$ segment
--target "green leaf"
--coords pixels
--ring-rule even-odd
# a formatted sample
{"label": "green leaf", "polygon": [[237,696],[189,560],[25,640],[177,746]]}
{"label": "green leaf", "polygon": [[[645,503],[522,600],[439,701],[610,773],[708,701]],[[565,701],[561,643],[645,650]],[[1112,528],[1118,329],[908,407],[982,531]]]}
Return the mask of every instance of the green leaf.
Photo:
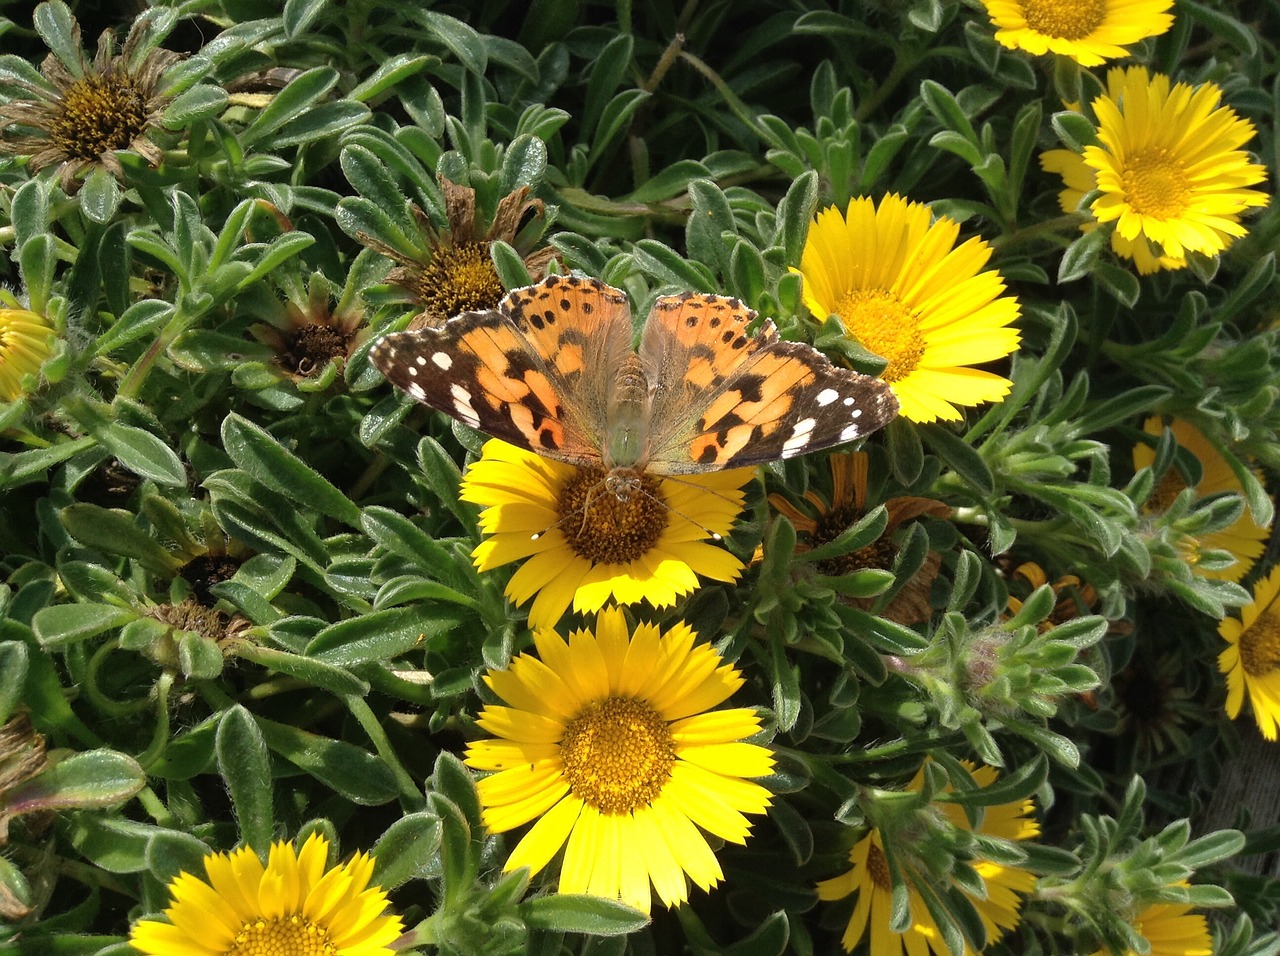
{"label": "green leaf", "polygon": [[375,864],[371,883],[389,890],[430,869],[437,861],[441,843],[442,828],[440,820],[432,813],[419,812],[406,815],[393,822],[378,841],[371,853]]}
{"label": "green leaf", "polygon": [[80,191],[77,196],[82,210],[91,221],[99,223],[108,223],[115,214],[120,202],[122,194],[116,179],[105,167],[97,166],[86,178]]}
{"label": "green leaf", "polygon": [[270,845],[274,829],[271,759],[264,736],[254,718],[242,705],[235,705],[225,712],[218,724],[216,736],[216,755],[219,773],[229,792],[242,839],[260,853],[265,852]]}
{"label": "green leaf", "polygon": [[583,136],[590,137],[595,130],[605,106],[612,98],[615,91],[621,83],[631,65],[634,49],[634,38],[630,33],[620,32],[612,37],[593,62],[585,96],[585,107],[582,114]]}
{"label": "green leaf", "polygon": [[360,510],[350,499],[312,468],[283,446],[263,428],[235,413],[230,413],[223,422],[221,433],[225,450],[235,464],[265,486],[280,493],[306,507],[311,507],[355,527],[359,526]]}
{"label": "green leaf", "polygon": [[138,616],[132,609],[84,602],[74,604],[56,605],[43,608],[35,614],[31,625],[36,637],[46,649],[59,649],[118,627]]}
{"label": "green leaf", "polygon": [[94,438],[117,458],[122,466],[140,476],[154,481],[159,484],[175,487],[185,486],[187,482],[186,471],[176,453],[164,442],[151,433],[140,428],[116,421],[107,423],[102,427],[91,429]]}
{"label": "green leaf", "polygon": [[978,145],[977,136],[971,123],[956,99],[945,87],[933,80],[924,80],[921,84],[920,92],[925,104],[944,127],[957,133],[976,149]]}
{"label": "green leaf", "polygon": [[366,104],[344,99],[315,106],[281,126],[258,145],[262,149],[279,150],[337,136],[345,130],[367,120],[371,114]]}
{"label": "green leaf", "polygon": [[311,733],[283,724],[259,718],[258,726],[267,745],[272,751],[332,789],[338,796],[364,806],[382,805],[394,799],[398,793],[395,775],[380,758],[352,744]]}
{"label": "green leaf", "polygon": [[287,0],[284,6],[282,21],[286,37],[293,39],[300,37],[313,25],[328,5],[328,0]]}
{"label": "green leaf", "polygon": [[85,55],[77,38],[79,32],[74,18],[67,5],[60,0],[49,0],[35,7],[33,26],[50,51],[76,79],[84,76]]}
{"label": "green leaf", "polygon": [[352,695],[363,696],[369,692],[369,684],[347,670],[314,658],[271,648],[253,645],[238,647],[234,652],[236,657],[253,662],[274,672],[285,674],[339,696]]}
{"label": "green leaf", "polygon": [[349,99],[359,102],[366,102],[380,98],[383,94],[393,90],[404,80],[417,74],[429,66],[440,63],[437,57],[405,54],[398,54],[381,63],[375,71],[347,94]]}
{"label": "green leaf", "polygon": [[466,611],[453,607],[427,606],[376,611],[330,625],[320,632],[306,648],[306,655],[335,666],[351,666],[372,661],[390,660],[428,640],[458,627],[466,616]]}
{"label": "green leaf", "polygon": [[532,280],[521,256],[512,246],[502,240],[491,240],[489,244],[490,256],[500,280],[505,288],[510,289],[523,287],[532,284]]}
{"label": "green leaf", "polygon": [[618,901],[591,896],[568,894],[555,894],[535,898],[520,904],[520,913],[529,927],[558,932],[573,932],[602,937],[618,937],[641,930],[650,922],[647,915]]}
{"label": "green leaf", "polygon": [[99,749],[70,755],[33,777],[15,784],[6,790],[0,803],[9,815],[83,808],[109,807],[123,802],[142,790],[146,782],[145,774],[133,758],[113,750]]}
{"label": "green leaf", "polygon": [[476,76],[483,76],[487,69],[488,57],[483,38],[468,24],[454,17],[438,12],[413,8],[411,14],[426,26],[428,32],[449,49],[466,69]]}
{"label": "green leaf", "polygon": [[227,104],[227,94],[221,87],[205,84],[199,84],[185,91],[170,102],[161,117],[160,122],[166,128],[172,130],[180,130],[188,127],[200,120],[214,116],[224,110]]}
{"label": "green leaf", "polygon": [[976,450],[944,426],[930,424],[919,426],[921,437],[927,441],[932,449],[958,474],[971,484],[980,495],[989,496],[995,493],[995,480],[986,462]]}
{"label": "green leaf", "polygon": [[111,510],[89,503],[75,503],[59,511],[59,518],[70,535],[81,543],[106,552],[136,559],[149,569],[161,573],[170,574],[183,564],[183,560],[170,554],[136,524],[132,515],[127,512]]}
{"label": "green leaf", "polygon": [[782,247],[785,264],[798,266],[807,234],[814,216],[818,200],[818,174],[811,169],[796,178],[779,204],[777,214],[777,231],[773,242]]}
{"label": "green leaf", "polygon": [[647,91],[636,89],[623,91],[612,98],[603,111],[599,125],[593,138],[588,156],[588,165],[593,165],[601,160],[605,153],[624,129],[639,108],[651,95]]}
{"label": "green leaf", "polygon": [[504,195],[510,194],[521,187],[536,187],[541,180],[547,165],[548,150],[544,142],[531,135],[525,134],[515,138],[508,146],[503,161],[500,184],[500,192]]}
{"label": "green leaf", "polygon": [[636,264],[643,270],[654,276],[661,282],[692,291],[710,292],[715,290],[716,282],[699,264],[687,261],[671,248],[655,239],[642,239],[635,243],[633,254]]}
{"label": "green leaf", "polygon": [[153,834],[146,844],[146,860],[149,871],[161,884],[168,884],[183,871],[199,877],[205,873],[205,859],[211,852],[210,847],[195,836],[179,831],[163,830]]}
{"label": "green leaf", "polygon": [[306,71],[297,76],[275,96],[270,104],[262,110],[248,126],[239,132],[238,140],[247,152],[256,144],[289,122],[294,121],[308,108],[331,90],[339,79],[338,71],[328,66],[319,66]]}
{"label": "green leaf", "polygon": [[428,807],[441,822],[441,855],[444,906],[455,907],[470,892],[478,871],[477,848],[470,828],[463,813],[458,806],[439,793],[427,792]]}
{"label": "green leaf", "polygon": [[13,713],[16,706],[22,699],[22,695],[28,672],[28,649],[26,644],[16,641],[6,641],[0,644],[0,725],[5,724]]}
{"label": "green leaf", "polygon": [[1195,0],[1179,0],[1178,13],[1185,13],[1219,38],[1227,42],[1247,58],[1256,57],[1258,49],[1258,36],[1256,31],[1231,15],[1209,7]]}
{"label": "green leaf", "polygon": [[1080,279],[1091,271],[1108,239],[1108,231],[1100,228],[1089,231],[1071,243],[1067,248],[1060,263],[1057,279],[1058,283],[1066,283]]}

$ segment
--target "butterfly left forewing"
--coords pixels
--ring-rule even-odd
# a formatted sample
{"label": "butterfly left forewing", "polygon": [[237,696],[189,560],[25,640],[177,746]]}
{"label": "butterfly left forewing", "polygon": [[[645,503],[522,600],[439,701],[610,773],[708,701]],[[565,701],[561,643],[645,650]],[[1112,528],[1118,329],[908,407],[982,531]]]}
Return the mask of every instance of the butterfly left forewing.
{"label": "butterfly left forewing", "polygon": [[648,469],[657,474],[688,474],[775,461],[853,441],[882,427],[897,414],[898,404],[888,385],[877,379],[834,366],[824,355],[806,344],[782,341],[770,321],[754,334],[747,331],[756,314],[737,300],[719,296],[689,293],[657,299],[646,325],[639,353],[653,389]]}

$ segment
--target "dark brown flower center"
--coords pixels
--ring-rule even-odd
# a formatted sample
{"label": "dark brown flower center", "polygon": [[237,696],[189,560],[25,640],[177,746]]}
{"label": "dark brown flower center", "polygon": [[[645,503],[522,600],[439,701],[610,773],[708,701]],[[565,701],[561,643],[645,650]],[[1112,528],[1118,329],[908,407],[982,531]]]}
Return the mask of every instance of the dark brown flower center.
{"label": "dark brown flower center", "polygon": [[1189,486],[1175,467],[1170,467],[1161,477],[1145,506],[1146,511],[1153,513],[1160,513],[1168,510],[1181,492]]}
{"label": "dark brown flower center", "polygon": [[[891,570],[897,551],[889,540],[883,537],[865,546],[848,553],[816,562],[815,566],[819,573],[830,576],[843,576],[859,570],[872,569]],[[816,528],[810,536],[811,545],[815,548],[834,541],[847,531],[862,515],[852,506],[843,506],[821,514],[815,521]]]}
{"label": "dark brown flower center", "polygon": [[180,575],[191,587],[191,595],[201,606],[210,607],[219,599],[211,593],[212,586],[230,580],[240,567],[240,562],[225,554],[219,555],[205,554],[194,558],[181,568]]}
{"label": "dark brown flower center", "polygon": [[309,324],[285,334],[289,350],[278,358],[286,370],[301,377],[307,377],[325,368],[330,359],[346,357],[350,336],[331,326]]}
{"label": "dark brown flower center", "polygon": [[70,158],[95,161],[106,152],[127,148],[147,129],[146,97],[128,76],[89,76],[75,82],[62,94],[60,111],[48,126],[50,140]]}
{"label": "dark brown flower center", "polygon": [[1280,612],[1269,608],[1258,616],[1254,623],[1244,630],[1239,640],[1239,652],[1242,666],[1246,673],[1254,677],[1264,677],[1280,669]]}
{"label": "dark brown flower center", "polygon": [[489,256],[489,244],[485,242],[469,242],[450,247],[436,249],[430,262],[423,266],[414,278],[411,288],[426,312],[441,320],[447,319],[466,311],[481,311],[496,308],[506,291]]}
{"label": "dark brown flower center", "polygon": [[629,698],[611,697],[588,707],[570,722],[561,741],[560,751],[564,766],[564,776],[574,794],[604,814],[626,814],[649,805],[660,795],[670,776],[676,757],[674,741],[666,722],[647,702]]}
{"label": "dark brown flower center", "polygon": [[608,485],[609,475],[602,469],[582,468],[561,487],[558,500],[559,525],[571,549],[594,564],[627,564],[636,560],[654,547],[668,524],[669,512],[660,494],[660,483],[655,477],[639,475],[637,487],[629,493],[615,493]]}
{"label": "dark brown flower center", "polygon": [[892,876],[885,856],[880,847],[872,843],[868,850],[867,867],[868,874],[877,889],[887,892],[892,891]]}

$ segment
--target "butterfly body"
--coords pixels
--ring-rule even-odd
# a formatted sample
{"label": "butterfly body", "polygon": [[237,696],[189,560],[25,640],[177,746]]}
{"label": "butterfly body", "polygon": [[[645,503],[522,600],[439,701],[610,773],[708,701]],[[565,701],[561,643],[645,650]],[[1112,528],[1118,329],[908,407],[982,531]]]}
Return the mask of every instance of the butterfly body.
{"label": "butterfly body", "polygon": [[635,350],[626,294],[592,278],[553,275],[532,286],[511,291],[494,311],[462,313],[438,328],[388,334],[374,346],[370,358],[386,377],[412,397],[472,427],[537,454],[604,473],[607,488],[621,498],[636,492],[644,475],[689,475],[782,459],[855,440],[883,426],[897,414],[898,404],[886,383],[836,366],[811,346],[782,340],[768,319],[754,334],[747,329],[757,314],[736,299],[697,293],[660,297],[653,306]]}

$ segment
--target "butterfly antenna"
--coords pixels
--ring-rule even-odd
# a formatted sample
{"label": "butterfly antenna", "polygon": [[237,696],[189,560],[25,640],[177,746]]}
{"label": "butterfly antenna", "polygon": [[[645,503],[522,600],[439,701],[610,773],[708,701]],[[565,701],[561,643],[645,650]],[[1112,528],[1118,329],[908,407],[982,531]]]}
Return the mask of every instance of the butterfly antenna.
{"label": "butterfly antenna", "polygon": [[[696,527],[706,536],[717,542],[723,541],[724,537],[678,509],[672,507],[669,503],[645,490],[641,487],[636,491],[661,507],[683,519]],[[717,492],[711,492],[731,504],[738,504],[731,499]],[[663,476],[668,479],[672,476]],[[702,490],[711,490],[703,488]]]}

